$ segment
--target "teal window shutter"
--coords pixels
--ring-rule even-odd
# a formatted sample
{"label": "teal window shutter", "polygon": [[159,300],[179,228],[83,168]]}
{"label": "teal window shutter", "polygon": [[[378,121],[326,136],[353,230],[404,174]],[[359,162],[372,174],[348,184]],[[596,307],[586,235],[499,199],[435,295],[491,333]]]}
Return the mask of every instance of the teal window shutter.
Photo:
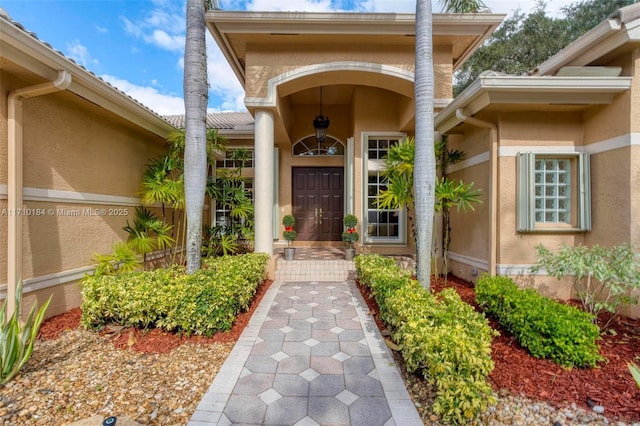
{"label": "teal window shutter", "polygon": [[590,231],[591,229],[591,200],[590,157],[589,153],[580,153],[578,160],[578,197],[579,195],[578,204],[579,208],[578,217],[578,226],[581,230]]}
{"label": "teal window shutter", "polygon": [[521,232],[532,231],[535,225],[532,201],[533,201],[533,175],[535,158],[535,154],[529,152],[527,153],[519,153],[517,157],[517,175],[518,179],[517,184],[517,231]]}

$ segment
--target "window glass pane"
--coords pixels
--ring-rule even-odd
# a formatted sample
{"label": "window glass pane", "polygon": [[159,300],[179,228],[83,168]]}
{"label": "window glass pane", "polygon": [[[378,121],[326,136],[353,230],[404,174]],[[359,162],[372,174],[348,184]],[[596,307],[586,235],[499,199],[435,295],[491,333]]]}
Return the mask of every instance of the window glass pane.
{"label": "window glass pane", "polygon": [[314,136],[310,136],[305,138],[294,144],[292,152],[294,156],[344,156],[344,145],[336,139],[329,136],[328,135],[323,143],[318,144]]}
{"label": "window glass pane", "polygon": [[367,198],[367,219],[368,217],[367,225],[365,230],[368,237],[373,239],[378,238],[399,238],[399,210],[382,209],[377,207],[375,202],[377,194],[382,190],[387,189],[380,172],[369,172],[368,185],[367,193],[369,194]]}
{"label": "window glass pane", "polygon": [[570,181],[570,160],[564,159],[544,158],[546,159],[538,159],[534,162],[535,166],[535,178],[534,185],[535,201],[534,205],[535,220],[538,222],[557,223],[559,222],[570,223],[571,192]]}

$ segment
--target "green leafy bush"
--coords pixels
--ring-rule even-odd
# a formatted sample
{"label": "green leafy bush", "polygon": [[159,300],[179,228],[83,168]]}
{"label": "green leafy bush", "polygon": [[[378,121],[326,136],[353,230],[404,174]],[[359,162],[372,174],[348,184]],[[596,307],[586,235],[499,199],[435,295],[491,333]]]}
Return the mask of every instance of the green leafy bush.
{"label": "green leafy bush", "polygon": [[182,267],[177,267],[109,276],[88,276],[82,282],[82,324],[89,328],[99,328],[109,323],[140,327],[158,327],[168,330],[209,336],[219,331],[229,330],[239,312],[248,308],[257,288],[265,276],[265,266],[269,256],[265,254],[247,254],[247,255],[212,258],[204,260],[205,268],[187,276]]}
{"label": "green leafy bush", "polygon": [[603,360],[596,343],[599,336],[599,328],[592,323],[593,315],[571,306],[562,304],[541,295],[533,289],[521,289],[508,277],[491,277],[483,274],[476,286],[476,297],[480,306],[496,317],[499,322],[515,336],[519,343],[529,351],[534,357],[547,358],[563,366],[569,367],[580,366],[594,366],[599,361]]}
{"label": "green leafy bush", "polygon": [[494,366],[491,356],[491,338],[495,333],[489,326],[486,318],[460,299],[453,289],[448,289],[435,296],[423,288],[404,271],[397,266],[394,260],[377,255],[361,255],[356,258],[356,269],[359,281],[370,288],[380,308],[383,319],[391,329],[394,341],[399,344],[408,370],[422,373],[435,387],[437,396],[432,409],[447,423],[462,423],[473,418],[496,401],[487,378]]}
{"label": "green leafy bush", "polygon": [[22,284],[19,283],[16,290],[16,308],[12,315],[7,320],[7,302],[5,298],[0,314],[0,385],[3,385],[11,380],[20,370],[30,358],[33,352],[33,347],[40,327],[44,319],[44,315],[50,303],[51,299],[50,297],[37,312],[35,303],[32,307],[26,321],[21,324],[20,317],[20,311],[22,295]]}
{"label": "green leafy bush", "polygon": [[596,245],[592,247],[582,246],[563,246],[557,253],[553,253],[541,245],[536,247],[539,260],[533,271],[545,269],[548,274],[558,279],[568,276],[572,276],[575,293],[581,302],[585,310],[593,314],[596,322],[598,313],[604,310],[614,314],[602,328],[607,327],[624,306],[638,303],[637,297],[633,297],[631,292],[640,288],[640,263],[638,259],[638,254],[630,244],[624,244],[610,248],[606,248]]}

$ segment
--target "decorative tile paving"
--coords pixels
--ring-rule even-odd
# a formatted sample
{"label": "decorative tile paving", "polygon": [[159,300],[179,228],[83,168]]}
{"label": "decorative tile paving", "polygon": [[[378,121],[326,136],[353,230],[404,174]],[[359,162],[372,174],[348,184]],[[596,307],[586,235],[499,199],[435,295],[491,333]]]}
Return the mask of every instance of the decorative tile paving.
{"label": "decorative tile paving", "polygon": [[342,362],[352,357],[342,352],[335,353],[337,354],[332,355],[332,358],[337,359],[337,360]]}
{"label": "decorative tile paving", "polygon": [[271,358],[275,359],[277,361],[281,361],[289,357],[289,355],[288,354],[281,351],[271,355]]}
{"label": "decorative tile paving", "polygon": [[303,372],[299,375],[309,381],[311,381],[321,375],[316,371],[310,368],[306,370]]}
{"label": "decorative tile paving", "polygon": [[264,403],[268,405],[276,401],[281,398],[282,398],[282,395],[272,388],[270,388],[270,389],[259,394],[258,396]]}
{"label": "decorative tile paving", "polygon": [[347,390],[343,390],[340,394],[336,395],[336,399],[337,399],[342,402],[346,405],[349,406],[354,402],[360,397]]}
{"label": "decorative tile paving", "polygon": [[303,343],[309,346],[310,347],[312,347],[320,343],[318,340],[311,338],[306,340]]}
{"label": "decorative tile paving", "polygon": [[[334,424],[353,425],[390,425],[417,426],[422,425],[393,363],[393,359],[384,346],[371,317],[365,314],[367,310],[353,282],[298,282],[284,283],[276,281],[262,300],[270,308],[259,311],[262,319],[251,329],[254,345],[248,348],[244,345],[243,355],[231,353],[227,361],[234,366],[226,369],[226,363],[193,415],[192,426],[205,424],[216,425],[239,424],[292,425],[306,426]],[[295,268],[290,261],[287,266],[294,272]],[[394,392],[385,394],[387,388]]]}

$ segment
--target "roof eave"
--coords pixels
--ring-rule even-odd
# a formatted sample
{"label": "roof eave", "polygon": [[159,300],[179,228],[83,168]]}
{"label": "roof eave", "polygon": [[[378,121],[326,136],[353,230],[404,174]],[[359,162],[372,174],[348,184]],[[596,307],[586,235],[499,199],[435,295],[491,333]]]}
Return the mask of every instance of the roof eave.
{"label": "roof eave", "polygon": [[602,22],[530,72],[533,75],[555,75],[562,66],[585,66],[630,41],[640,41],[640,4],[636,4],[619,9],[606,20]]}
{"label": "roof eave", "polygon": [[[214,10],[207,12],[207,27],[242,85],[245,86],[245,71],[229,41],[228,34],[246,32],[264,34],[342,34],[393,35],[415,36],[415,14],[401,13],[329,13],[307,12],[247,12]],[[454,72],[462,65],[502,22],[506,15],[500,14],[480,13],[476,14],[433,14],[433,35],[469,35],[476,36],[475,40],[453,64]]]}
{"label": "roof eave", "polygon": [[550,105],[557,104],[587,105],[606,104],[611,103],[615,95],[627,91],[631,88],[632,77],[574,77],[496,76],[482,76],[477,79],[450,104],[435,117],[435,129],[443,135],[462,123],[455,112],[460,109],[468,116],[473,116],[490,105],[507,104],[531,104]]}
{"label": "roof eave", "polygon": [[129,96],[115,88],[45,44],[34,36],[19,28],[9,21],[0,19],[2,23],[0,30],[2,47],[2,55],[28,70],[47,80],[53,80],[59,71],[67,71],[72,77],[72,82],[67,90],[72,92],[155,134],[163,138],[176,128],[154,112]]}

